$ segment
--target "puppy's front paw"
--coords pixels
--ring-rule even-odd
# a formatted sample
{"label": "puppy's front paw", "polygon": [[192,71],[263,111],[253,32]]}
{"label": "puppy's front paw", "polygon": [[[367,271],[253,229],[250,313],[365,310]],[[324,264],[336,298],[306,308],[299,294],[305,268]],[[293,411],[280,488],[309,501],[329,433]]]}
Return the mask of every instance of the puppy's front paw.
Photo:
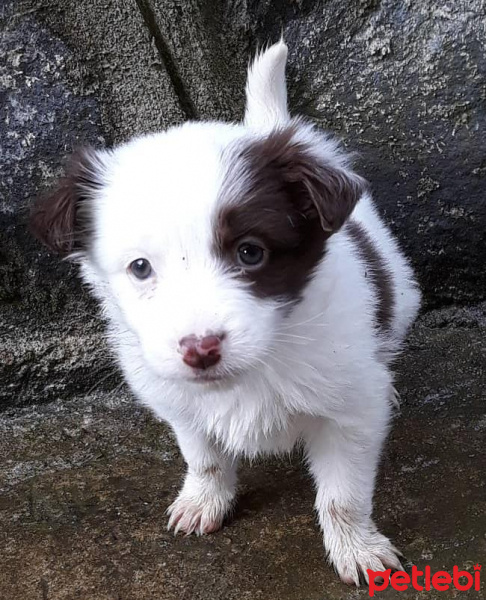
{"label": "puppy's front paw", "polygon": [[182,532],[188,534],[195,533],[199,535],[213,533],[221,528],[224,518],[231,510],[234,497],[234,491],[226,489],[217,478],[204,479],[192,478],[188,476],[182,490],[177,498],[167,510],[169,515],[168,530],[173,529],[175,534]]}
{"label": "puppy's front paw", "polygon": [[226,511],[222,509],[218,502],[214,503],[208,500],[202,505],[198,500],[185,497],[182,493],[168,509],[169,518],[168,529],[173,529],[175,535],[179,532],[183,532],[187,534],[195,533],[199,535],[213,533],[221,528]]}
{"label": "puppy's front paw", "polygon": [[358,527],[354,532],[347,531],[328,544],[329,550],[329,559],[343,582],[349,585],[355,585],[359,587],[361,577],[368,583],[369,579],[367,569],[375,571],[384,571],[389,568],[393,570],[404,570],[398,557],[400,553],[385,536],[374,530],[374,526],[363,528]]}

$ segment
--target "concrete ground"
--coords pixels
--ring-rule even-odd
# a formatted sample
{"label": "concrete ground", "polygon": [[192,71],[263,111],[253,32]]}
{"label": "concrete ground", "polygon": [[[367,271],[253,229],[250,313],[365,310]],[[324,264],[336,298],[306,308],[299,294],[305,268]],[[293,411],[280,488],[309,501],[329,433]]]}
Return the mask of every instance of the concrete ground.
{"label": "concrete ground", "polygon": [[[166,531],[165,509],[176,494],[185,467],[168,429],[133,401],[125,387],[109,393],[95,393],[4,412],[0,420],[0,599],[5,600],[200,600],[325,600],[369,597],[367,589],[355,590],[342,585],[327,564],[312,508],[313,488],[298,456],[241,466],[241,496],[234,518],[217,534],[205,537],[175,537]],[[395,540],[411,564],[452,571],[453,564],[472,571],[472,564],[486,562],[485,409],[486,319],[484,305],[471,310],[450,309],[425,315],[412,333],[406,354],[398,361],[398,386],[403,404],[384,454],[374,512],[381,529]],[[399,592],[388,589],[377,596],[384,599],[486,598],[485,573],[481,592]]]}

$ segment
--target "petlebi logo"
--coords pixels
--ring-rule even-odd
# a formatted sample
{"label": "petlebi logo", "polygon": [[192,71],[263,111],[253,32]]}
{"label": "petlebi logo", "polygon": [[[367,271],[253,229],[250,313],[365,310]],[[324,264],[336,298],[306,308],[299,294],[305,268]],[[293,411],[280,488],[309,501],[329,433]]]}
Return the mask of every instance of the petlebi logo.
{"label": "petlebi logo", "polygon": [[460,591],[466,591],[472,589],[476,591],[480,591],[480,580],[481,564],[475,564],[473,573],[463,570],[459,570],[459,566],[454,566],[452,575],[446,571],[438,571],[432,574],[430,566],[426,566],[424,570],[420,570],[414,565],[410,574],[403,571],[397,571],[391,574],[391,569],[380,571],[367,570],[369,581],[369,596],[373,597],[375,592],[384,590],[390,586],[397,591],[405,591],[412,588],[418,591],[429,591],[433,589],[439,591],[446,591],[450,589],[454,589]]}

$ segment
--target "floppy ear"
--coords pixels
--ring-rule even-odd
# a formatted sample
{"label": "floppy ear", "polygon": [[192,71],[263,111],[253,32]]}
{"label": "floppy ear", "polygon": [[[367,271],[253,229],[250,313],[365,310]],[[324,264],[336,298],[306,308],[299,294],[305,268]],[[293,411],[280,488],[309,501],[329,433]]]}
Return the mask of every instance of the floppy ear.
{"label": "floppy ear", "polygon": [[101,186],[101,177],[102,163],[99,153],[91,148],[85,148],[77,151],[70,159],[66,169],[66,174],[59,182],[56,189],[36,202],[31,213],[29,223],[29,229],[34,236],[53,252],[63,255],[67,255],[72,252],[83,250],[86,246],[91,227],[90,204],[96,192]]}
{"label": "floppy ear", "polygon": [[338,231],[344,224],[351,214],[360,198],[366,190],[367,185],[365,181],[354,173],[346,169],[321,162],[317,158],[305,157],[305,151],[303,156],[296,158],[296,169],[288,172],[289,182],[294,185],[302,185],[303,193],[297,192],[298,196],[297,201],[304,202],[304,212],[318,215],[323,230],[330,235]]}
{"label": "floppy ear", "polygon": [[289,114],[287,108],[287,93],[285,77],[285,69],[288,51],[284,41],[280,41],[256,56],[248,71],[246,90],[246,108],[244,122],[246,126],[260,131],[284,124],[289,120]]}
{"label": "floppy ear", "polygon": [[329,236],[339,230],[351,214],[357,202],[367,188],[366,181],[347,168],[345,158],[337,144],[318,133],[311,127],[294,120],[286,128],[274,130],[266,137],[254,142],[246,153],[252,162],[252,173],[259,173],[262,181],[271,179],[280,181],[279,187],[288,195],[293,204],[306,219],[318,218],[323,229]]}

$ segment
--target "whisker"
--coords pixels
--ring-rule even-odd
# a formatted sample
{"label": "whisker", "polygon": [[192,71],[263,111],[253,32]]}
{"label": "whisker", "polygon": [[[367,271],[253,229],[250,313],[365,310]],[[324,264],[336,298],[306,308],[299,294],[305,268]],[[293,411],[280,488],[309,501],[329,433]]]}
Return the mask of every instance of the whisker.
{"label": "whisker", "polygon": [[303,366],[310,369],[315,372],[315,373],[320,374],[318,370],[312,365],[311,365],[308,363],[300,361],[295,360],[290,357],[285,357],[289,360],[301,366]]}
{"label": "whisker", "polygon": [[325,314],[325,311],[321,311],[321,312],[305,320],[298,323],[292,324],[290,324],[286,326],[281,328],[281,330],[286,330],[301,326],[310,323]]}
{"label": "whisker", "polygon": [[288,337],[305,340],[308,341],[317,341],[313,338],[311,338],[304,336],[277,331],[277,334],[283,336]]}
{"label": "whisker", "polygon": [[303,341],[288,339],[284,339],[276,337],[275,336],[274,341],[279,343],[280,344],[287,344],[297,346],[307,346],[308,344],[307,342]]}

